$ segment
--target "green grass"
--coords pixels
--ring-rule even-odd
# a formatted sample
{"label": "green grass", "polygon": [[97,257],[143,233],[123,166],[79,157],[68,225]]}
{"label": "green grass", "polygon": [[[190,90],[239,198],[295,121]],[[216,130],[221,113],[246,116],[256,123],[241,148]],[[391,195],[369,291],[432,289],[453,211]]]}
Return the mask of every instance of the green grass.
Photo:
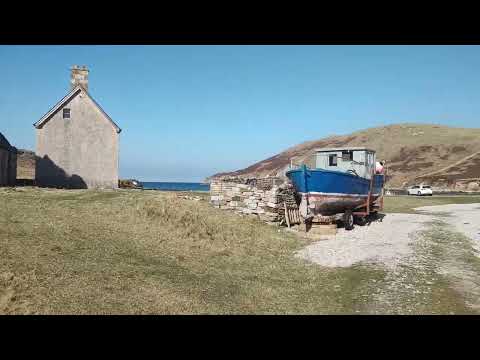
{"label": "green grass", "polygon": [[0,200],[4,205],[0,210],[0,300],[0,313],[123,314],[151,313],[164,314],[232,314],[355,313],[369,297],[364,293],[369,279],[383,277],[382,271],[362,266],[346,269],[324,269],[295,258],[293,252],[307,245],[305,241],[256,219],[242,217],[211,208],[206,201],[183,200],[172,193],[131,191],[102,192],[98,191],[55,191],[36,189],[0,190]]}
{"label": "green grass", "polygon": [[434,196],[430,197],[408,196],[386,196],[384,199],[384,213],[418,213],[413,209],[422,206],[430,206],[452,204],[480,203],[480,196],[474,195],[468,196]]}
{"label": "green grass", "polygon": [[423,238],[421,243],[426,257],[430,259],[431,272],[436,274],[436,278],[440,281],[447,282],[450,290],[441,294],[444,299],[448,300],[455,305],[453,312],[461,314],[468,314],[475,313],[475,310],[465,304],[469,303],[475,305],[475,309],[479,310],[480,283],[477,282],[480,277],[480,259],[476,256],[470,240],[464,234],[451,230],[449,226],[438,220],[433,223],[431,229],[423,231]]}
{"label": "green grass", "polygon": [[[346,268],[324,268],[294,257],[294,253],[308,244],[308,240],[296,236],[278,227],[265,224],[254,218],[241,216],[213,208],[205,201],[189,200],[170,192],[127,190],[114,191],[54,190],[32,188],[0,189],[0,314],[344,314],[371,313],[376,289],[389,281],[387,270],[361,264]],[[461,309],[462,297],[454,297],[449,283],[439,278],[434,291],[449,296],[428,294],[430,300],[440,299],[435,312]],[[425,199],[408,198],[408,202],[396,208],[408,208]],[[424,306],[417,309],[428,313],[428,300]],[[387,198],[390,208],[394,207],[393,198]],[[389,308],[384,313],[396,313]],[[409,299],[408,294],[398,299]]]}

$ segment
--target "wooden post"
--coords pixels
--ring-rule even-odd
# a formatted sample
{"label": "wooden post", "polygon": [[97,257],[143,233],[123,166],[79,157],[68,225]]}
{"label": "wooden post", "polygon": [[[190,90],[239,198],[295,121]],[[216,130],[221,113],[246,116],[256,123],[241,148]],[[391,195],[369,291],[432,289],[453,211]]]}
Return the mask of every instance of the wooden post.
{"label": "wooden post", "polygon": [[288,228],[292,227],[290,225],[290,223],[289,216],[287,206],[285,201],[284,203],[285,217],[287,224]]}
{"label": "wooden post", "polygon": [[384,203],[385,187],[387,179],[388,171],[388,167],[387,162],[385,159],[384,175],[383,173],[384,179],[384,183],[382,189],[381,207],[381,209],[379,210],[383,211],[384,209]]}
{"label": "wooden post", "polygon": [[371,190],[368,195],[367,207],[366,211],[367,209],[366,213],[367,211],[367,217],[370,213],[370,204],[371,194]]}
{"label": "wooden post", "polygon": [[367,200],[367,205],[366,209],[367,217],[370,213],[370,205],[371,195],[373,187],[374,180],[376,172],[376,157],[374,157],[374,164],[373,169],[371,174],[371,178]]}

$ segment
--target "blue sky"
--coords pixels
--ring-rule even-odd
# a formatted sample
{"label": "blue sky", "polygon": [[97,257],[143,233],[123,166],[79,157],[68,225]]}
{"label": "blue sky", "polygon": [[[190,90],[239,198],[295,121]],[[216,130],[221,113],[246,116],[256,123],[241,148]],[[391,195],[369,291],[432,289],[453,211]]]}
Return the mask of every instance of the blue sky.
{"label": "blue sky", "polygon": [[480,46],[260,46],[0,46],[0,64],[2,71],[0,91],[0,130],[16,147],[35,150],[35,136],[33,124],[69,91],[69,69],[73,63],[90,67],[89,92],[123,130],[120,136],[120,177],[150,181],[199,181],[216,172],[234,170],[245,167],[299,143],[335,134],[343,134],[370,127],[402,122],[434,123],[463,127],[479,127],[480,111]]}

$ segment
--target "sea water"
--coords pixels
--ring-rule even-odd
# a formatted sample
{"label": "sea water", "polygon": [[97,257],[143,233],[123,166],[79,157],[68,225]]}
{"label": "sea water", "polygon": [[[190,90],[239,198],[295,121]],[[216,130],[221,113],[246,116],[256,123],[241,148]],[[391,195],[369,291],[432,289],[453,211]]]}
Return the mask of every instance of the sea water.
{"label": "sea water", "polygon": [[173,182],[141,182],[145,190],[146,189],[151,189],[169,191],[210,191],[210,185],[203,183],[195,183]]}

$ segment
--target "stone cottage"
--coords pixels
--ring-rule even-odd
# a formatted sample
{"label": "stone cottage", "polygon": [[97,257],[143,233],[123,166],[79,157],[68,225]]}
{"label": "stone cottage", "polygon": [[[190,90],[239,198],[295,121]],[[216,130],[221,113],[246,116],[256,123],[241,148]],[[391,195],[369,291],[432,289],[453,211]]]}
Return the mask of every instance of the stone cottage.
{"label": "stone cottage", "polygon": [[120,128],[108,115],[91,96],[88,90],[88,78],[89,70],[84,66],[73,66],[71,70],[70,92],[39,120],[34,125],[36,129],[36,161],[35,178],[37,185],[42,186],[73,188],[118,188],[118,161]]}
{"label": "stone cottage", "polygon": [[16,172],[17,168],[16,161],[16,148],[10,145],[6,138],[0,133],[0,186],[14,186],[16,182]]}

